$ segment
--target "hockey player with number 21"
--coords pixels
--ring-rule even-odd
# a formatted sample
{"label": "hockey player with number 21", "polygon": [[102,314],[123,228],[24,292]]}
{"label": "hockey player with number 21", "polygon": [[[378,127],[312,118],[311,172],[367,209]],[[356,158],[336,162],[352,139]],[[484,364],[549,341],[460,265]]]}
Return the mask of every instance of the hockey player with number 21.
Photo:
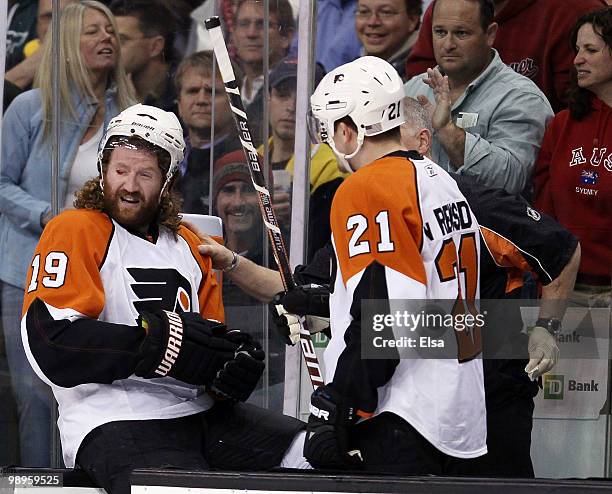
{"label": "hockey player with number 21", "polygon": [[[328,72],[311,97],[312,121],[319,139],[331,146],[346,171],[351,172],[337,191],[332,204],[331,223],[333,248],[330,311],[332,337],[324,355],[325,385],[313,393],[304,454],[314,467],[359,469],[400,474],[463,474],[472,459],[486,453],[486,422],[482,364],[478,342],[470,337],[459,338],[457,359],[363,359],[361,353],[361,302],[368,299],[409,300],[479,298],[479,226],[471,211],[460,225],[442,231],[434,215],[434,209],[466,202],[453,179],[436,164],[414,152],[406,152],[401,144],[400,126],[404,121],[402,80],[391,65],[377,57],[363,57]],[[430,235],[423,234],[427,222],[431,227]]]}
{"label": "hockey player with number 21", "polygon": [[77,194],[76,209],[61,213],[46,225],[29,269],[22,321],[22,337],[28,358],[37,374],[52,388],[59,407],[59,425],[64,461],[68,468],[77,465],[110,494],[130,493],[129,476],[134,468],[170,468],[206,470],[212,467],[236,470],[268,469],[276,466],[307,467],[302,455],[305,423],[243,403],[254,389],[265,367],[262,347],[247,334],[224,327],[220,288],[208,257],[198,254],[198,237],[182,223],[172,187],[185,147],[181,125],[174,114],[141,104],[129,107],[110,122],[97,152],[99,177],[88,181]]}

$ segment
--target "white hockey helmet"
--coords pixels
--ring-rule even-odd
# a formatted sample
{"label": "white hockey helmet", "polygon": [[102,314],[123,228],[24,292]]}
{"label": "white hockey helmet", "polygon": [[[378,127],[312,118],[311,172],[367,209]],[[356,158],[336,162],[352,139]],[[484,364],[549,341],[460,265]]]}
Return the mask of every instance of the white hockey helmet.
{"label": "white hockey helmet", "polygon": [[103,154],[105,150],[125,145],[125,141],[113,137],[138,137],[169,154],[170,158],[170,164],[167,170],[162,170],[165,174],[165,179],[161,193],[165,191],[184,157],[185,145],[182,126],[174,113],[165,111],[155,107],[141,104],[137,104],[127,108],[110,121],[98,148],[98,172],[102,177],[102,164]]}
{"label": "white hockey helmet", "polygon": [[[399,126],[405,121],[403,106],[404,90],[402,80],[392,65],[380,58],[372,56],[364,56],[330,71],[321,81],[311,97],[311,114],[310,125],[317,139],[328,144],[339,158],[341,163],[349,172],[353,171],[346,161],[359,153],[365,136],[374,136]],[[335,122],[347,116],[351,117],[358,130],[358,146],[351,154],[343,155],[338,152],[333,141]]]}

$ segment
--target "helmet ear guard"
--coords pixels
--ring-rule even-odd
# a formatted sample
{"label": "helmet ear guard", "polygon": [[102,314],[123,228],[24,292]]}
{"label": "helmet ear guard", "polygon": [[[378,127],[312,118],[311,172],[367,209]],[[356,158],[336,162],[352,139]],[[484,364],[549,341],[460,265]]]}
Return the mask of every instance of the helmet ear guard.
{"label": "helmet ear guard", "polygon": [[[328,144],[342,162],[355,156],[360,150],[366,137],[378,135],[401,125],[405,120],[403,105],[404,92],[403,83],[396,70],[387,62],[377,57],[365,56],[330,71],[322,80],[311,97],[311,120],[317,122],[311,125],[317,132],[319,140]],[[357,127],[357,147],[352,153],[344,155],[338,152],[333,139],[336,121],[349,116]]]}
{"label": "helmet ear guard", "polygon": [[[103,155],[106,150],[122,146],[137,148],[136,146],[127,144],[127,140],[131,137],[138,137],[151,145],[151,150],[157,154],[158,150],[165,151],[171,159],[167,170],[162,169],[165,177],[160,196],[165,192],[179,168],[179,164],[184,159],[185,145],[181,124],[174,113],[164,111],[158,108],[141,104],[136,104],[126,109],[110,121],[105,133],[99,145],[97,159],[98,172],[102,181],[103,171]],[[118,137],[126,138],[125,140],[113,139]]]}

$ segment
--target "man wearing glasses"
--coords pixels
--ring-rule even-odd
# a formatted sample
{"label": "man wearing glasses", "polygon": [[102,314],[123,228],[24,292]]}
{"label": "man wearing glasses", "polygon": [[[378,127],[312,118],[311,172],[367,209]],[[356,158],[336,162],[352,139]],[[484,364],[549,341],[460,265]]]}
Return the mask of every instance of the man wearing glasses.
{"label": "man wearing glasses", "polygon": [[359,0],[355,13],[355,28],[359,39],[363,46],[362,54],[380,57],[392,64],[402,78],[404,78],[405,68],[405,61],[413,45],[417,40],[422,4],[422,0]]}

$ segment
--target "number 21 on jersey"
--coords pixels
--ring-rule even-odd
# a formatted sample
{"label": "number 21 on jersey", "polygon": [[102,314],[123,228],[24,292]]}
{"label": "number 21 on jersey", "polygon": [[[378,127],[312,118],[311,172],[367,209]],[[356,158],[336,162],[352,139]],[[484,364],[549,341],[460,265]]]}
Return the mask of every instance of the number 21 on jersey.
{"label": "number 21 on jersey", "polygon": [[[361,214],[356,214],[349,217],[347,221],[347,231],[354,231],[349,242],[349,257],[372,252],[369,240],[359,240],[369,227],[367,217]],[[379,230],[379,235],[380,241],[375,246],[377,252],[392,252],[396,249],[391,239],[389,223],[389,211],[383,210],[378,213],[375,217],[375,221]]]}

